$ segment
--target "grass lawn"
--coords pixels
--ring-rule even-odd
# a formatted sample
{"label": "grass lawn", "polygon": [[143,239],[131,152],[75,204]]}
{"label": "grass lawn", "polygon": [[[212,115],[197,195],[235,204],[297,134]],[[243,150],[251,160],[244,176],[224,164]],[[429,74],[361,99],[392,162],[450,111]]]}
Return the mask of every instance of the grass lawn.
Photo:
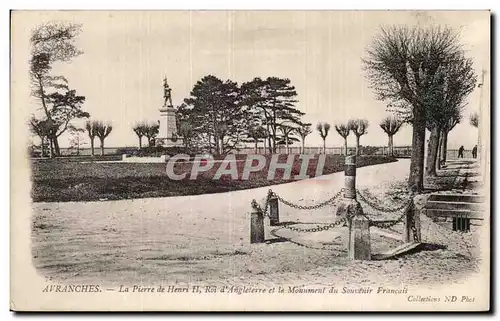
{"label": "grass lawn", "polygon": [[[236,162],[238,178],[224,175],[217,179],[213,178],[220,166],[227,167],[227,163],[216,162],[211,169],[203,172],[194,179],[189,179],[193,162],[176,162],[174,169],[175,174],[187,173],[185,179],[179,180],[173,180],[166,174],[166,164],[152,163],[108,163],[92,162],[86,163],[56,160],[32,161],[32,178],[33,182],[32,193],[33,201],[38,202],[93,201],[103,199],[113,200],[122,199],[207,194],[232,191],[279,184],[298,180],[294,177],[300,173],[302,162],[296,154],[289,178],[283,176],[284,170],[279,168],[272,179],[268,179],[269,160],[272,155],[265,155],[267,160],[266,164],[263,169],[251,173],[248,180],[242,179],[244,161]],[[322,175],[343,171],[344,165],[344,157],[337,155],[327,155]],[[357,165],[359,167],[392,162],[396,159],[383,156],[358,156]],[[307,174],[311,177],[316,176],[316,169],[318,161],[318,154],[309,163]],[[279,163],[285,163],[288,155],[279,155]]]}

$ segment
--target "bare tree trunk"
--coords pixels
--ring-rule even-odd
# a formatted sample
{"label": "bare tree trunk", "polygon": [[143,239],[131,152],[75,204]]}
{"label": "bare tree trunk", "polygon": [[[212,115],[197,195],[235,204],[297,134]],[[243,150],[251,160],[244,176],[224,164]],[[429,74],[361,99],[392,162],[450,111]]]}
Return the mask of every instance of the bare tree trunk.
{"label": "bare tree trunk", "polygon": [[441,169],[441,156],[442,144],[444,132],[441,130],[439,131],[437,148],[436,167],[438,171],[439,170]]}
{"label": "bare tree trunk", "polygon": [[414,188],[417,193],[423,190],[424,159],[425,149],[425,116],[424,112],[415,106],[414,111],[413,127],[412,142],[411,157],[410,172],[408,183],[409,188],[412,189]]}
{"label": "bare tree trunk", "polygon": [[357,136],[356,134],[356,156],[359,156],[360,154],[360,136]]}
{"label": "bare tree trunk", "polygon": [[439,129],[435,128],[432,128],[430,136],[428,146],[426,165],[425,170],[425,174],[429,176],[436,176],[436,167],[437,151],[439,143]]}
{"label": "bare tree trunk", "polygon": [[344,137],[344,149],[345,153],[344,156],[348,156],[348,150],[347,141],[347,137]]}
{"label": "bare tree trunk", "polygon": [[58,142],[58,137],[55,135],[53,135],[53,140],[55,156],[60,156],[60,148]]}
{"label": "bare tree trunk", "polygon": [[435,151],[436,157],[434,166],[436,170],[441,168],[440,165],[440,157],[439,152],[440,154],[441,135],[441,131],[442,130],[438,129],[438,133],[437,138],[438,141],[435,147]]}
{"label": "bare tree trunk", "polygon": [[139,149],[142,149],[142,136],[139,136]]}
{"label": "bare tree trunk", "polygon": [[258,152],[257,148],[258,149],[257,143],[259,142],[256,140],[254,140],[254,153],[257,154]]}
{"label": "bare tree trunk", "polygon": [[443,130],[442,134],[441,147],[441,159],[443,163],[445,163],[447,159],[447,142],[448,132],[449,131]]}
{"label": "bare tree trunk", "polygon": [[49,157],[52,158],[54,157],[54,150],[52,137],[48,137],[49,143]]}
{"label": "bare tree trunk", "polygon": [[323,141],[323,154],[327,155],[326,154],[326,138],[324,138]]}
{"label": "bare tree trunk", "polygon": [[94,145],[94,139],[95,139],[93,136],[91,139],[90,137],[91,149],[91,156],[95,156]]}
{"label": "bare tree trunk", "polygon": [[288,138],[287,136],[285,139],[286,153],[288,154],[290,153],[289,149]]}
{"label": "bare tree trunk", "polygon": [[388,135],[388,156],[393,156],[392,150],[391,145],[392,147],[392,137],[389,133]]}
{"label": "bare tree trunk", "polygon": [[101,155],[102,156],[104,156],[104,138],[100,138]]}
{"label": "bare tree trunk", "polygon": [[391,150],[390,150],[392,158],[394,155],[394,139],[393,141],[394,135],[391,135]]}
{"label": "bare tree trunk", "polygon": [[301,154],[304,154],[305,152],[305,139],[303,139],[302,142],[301,150]]}

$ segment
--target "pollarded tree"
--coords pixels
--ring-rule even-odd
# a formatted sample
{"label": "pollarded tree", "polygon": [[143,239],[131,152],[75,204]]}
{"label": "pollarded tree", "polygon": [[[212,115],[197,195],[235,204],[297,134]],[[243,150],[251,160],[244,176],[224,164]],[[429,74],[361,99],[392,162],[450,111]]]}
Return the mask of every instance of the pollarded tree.
{"label": "pollarded tree", "polygon": [[155,146],[155,139],[159,133],[159,123],[153,123],[147,123],[143,124],[144,128],[144,136],[147,137],[148,145],[148,147],[151,147]]}
{"label": "pollarded tree", "polygon": [[323,141],[323,153],[326,154],[326,139],[329,133],[329,131],[331,127],[329,123],[323,123],[319,122],[316,127],[317,130],[321,137]]}
{"label": "pollarded tree", "polygon": [[368,121],[364,119],[353,119],[348,121],[348,125],[349,129],[353,132],[356,137],[356,155],[360,155],[360,137],[366,134],[367,133],[367,129],[369,125]]}
{"label": "pollarded tree", "polygon": [[427,118],[426,125],[430,133],[426,166],[426,175],[433,176],[437,176],[436,169],[439,165],[438,156],[440,137],[442,136],[443,128],[450,120],[455,119],[461,115],[463,109],[467,103],[466,98],[472,92],[475,87],[476,79],[472,60],[467,58],[462,54],[457,54],[454,60],[445,65],[441,66],[439,72],[435,75],[433,83],[425,97],[424,103],[427,107]]}
{"label": "pollarded tree", "polygon": [[137,123],[133,128],[133,130],[138,137],[139,141],[139,147],[141,150],[142,146],[142,137],[144,137],[146,132],[146,125],[143,123]]}
{"label": "pollarded tree", "polygon": [[347,140],[348,135],[349,137],[350,129],[348,124],[337,124],[336,123],[335,128],[337,132],[344,140],[344,154],[346,157],[348,153]]}
{"label": "pollarded tree", "polygon": [[380,124],[381,129],[388,135],[388,144],[389,154],[390,156],[394,156],[394,152],[393,137],[399,130],[403,124],[402,120],[394,116],[388,116],[382,120]]}
{"label": "pollarded tree", "polygon": [[112,130],[112,125],[109,123],[105,124],[105,123],[101,121],[98,121],[94,124],[96,124],[95,130],[96,134],[100,141],[101,155],[102,157],[104,154],[104,142],[105,140],[111,132]]}
{"label": "pollarded tree", "polygon": [[409,188],[418,191],[423,189],[424,160],[426,121],[426,106],[424,102],[437,74],[442,67],[450,63],[461,50],[457,32],[449,28],[433,27],[418,27],[394,26],[387,28],[382,28],[380,34],[374,38],[371,45],[367,50],[367,57],[363,60],[366,76],[369,81],[377,99],[389,102],[390,109],[398,113],[402,119],[411,121],[413,127],[412,148],[412,154],[408,184]]}
{"label": "pollarded tree", "polygon": [[97,121],[87,121],[85,124],[85,128],[89,137],[91,145],[91,155],[94,156],[95,156],[94,147],[94,140],[97,135],[97,127],[99,126],[99,122]]}
{"label": "pollarded tree", "polygon": [[457,112],[454,116],[449,119],[446,123],[444,123],[442,130],[440,144],[441,147],[440,152],[441,157],[440,155],[441,162],[446,162],[447,158],[447,147],[448,135],[451,130],[459,123],[460,123],[462,116],[460,112]]}
{"label": "pollarded tree", "polygon": [[303,124],[303,125],[297,128],[296,130],[299,135],[301,138],[302,145],[301,148],[301,152],[303,155],[305,148],[305,140],[308,135],[312,133],[311,126],[311,124]]}

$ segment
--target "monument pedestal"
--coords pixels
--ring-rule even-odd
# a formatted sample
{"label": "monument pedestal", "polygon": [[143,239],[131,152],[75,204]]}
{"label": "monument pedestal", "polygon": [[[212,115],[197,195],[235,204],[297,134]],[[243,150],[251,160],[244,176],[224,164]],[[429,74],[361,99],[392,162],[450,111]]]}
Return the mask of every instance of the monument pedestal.
{"label": "monument pedestal", "polygon": [[168,106],[159,109],[160,113],[160,124],[158,137],[156,138],[155,142],[157,146],[170,147],[184,147],[183,138],[177,135],[177,128],[175,110],[172,106]]}

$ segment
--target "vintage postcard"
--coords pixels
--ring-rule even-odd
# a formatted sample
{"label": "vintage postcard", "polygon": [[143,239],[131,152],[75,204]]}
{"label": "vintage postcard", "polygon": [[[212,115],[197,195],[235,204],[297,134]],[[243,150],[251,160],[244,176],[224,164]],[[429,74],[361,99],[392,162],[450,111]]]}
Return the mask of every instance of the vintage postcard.
{"label": "vintage postcard", "polygon": [[11,12],[11,309],[15,311],[488,311],[490,307],[490,11],[24,11]]}

